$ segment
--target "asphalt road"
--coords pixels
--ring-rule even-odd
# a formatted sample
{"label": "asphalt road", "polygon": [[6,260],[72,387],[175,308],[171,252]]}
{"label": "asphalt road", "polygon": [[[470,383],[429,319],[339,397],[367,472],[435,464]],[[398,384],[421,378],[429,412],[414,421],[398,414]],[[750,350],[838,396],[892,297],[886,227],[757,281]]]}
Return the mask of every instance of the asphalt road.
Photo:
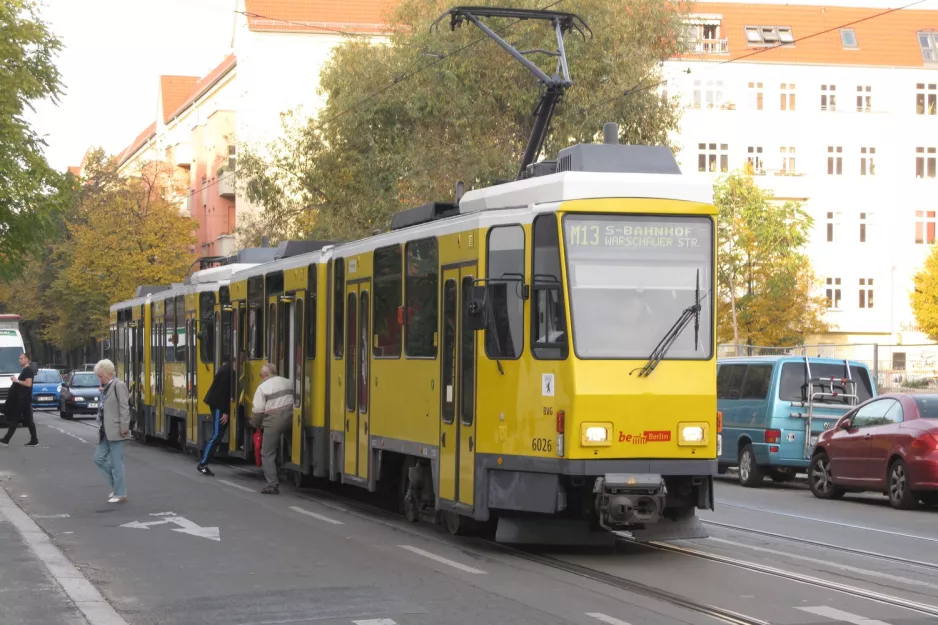
{"label": "asphalt road", "polygon": [[261,496],[262,479],[255,467],[217,466],[215,479],[195,472],[195,459],[170,450],[132,443],[126,454],[129,504],[107,505],[108,490],[91,457],[97,434],[92,426],[37,412],[40,448],[25,448],[25,430],[0,455],[0,623],[31,625],[280,624],[295,623],[381,625],[553,624],[620,625],[708,624],[734,622],[784,624],[924,625],[938,620],[938,511],[894,511],[878,497],[852,497],[836,503],[816,500],[802,483],[747,489],[722,479],[717,486],[717,510],[700,515],[710,524],[711,538],[649,547],[623,541],[614,550],[542,548],[533,552],[518,552],[475,539],[461,539],[362,505],[356,491],[281,488],[281,496]]}

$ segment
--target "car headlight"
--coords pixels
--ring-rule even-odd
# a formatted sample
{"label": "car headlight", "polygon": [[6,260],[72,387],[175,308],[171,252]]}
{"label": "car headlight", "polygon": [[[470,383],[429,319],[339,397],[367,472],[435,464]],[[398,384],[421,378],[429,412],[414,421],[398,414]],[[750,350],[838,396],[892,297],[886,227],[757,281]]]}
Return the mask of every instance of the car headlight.
{"label": "car headlight", "polygon": [[56,388],[56,392],[61,393],[62,389],[61,385]]}
{"label": "car headlight", "polygon": [[586,430],[586,437],[587,441],[592,442],[605,442],[607,439],[607,432],[606,428],[602,427],[588,427]]}
{"label": "car headlight", "polygon": [[681,439],[687,442],[699,442],[703,441],[704,431],[702,427],[698,426],[686,426],[682,428]]}

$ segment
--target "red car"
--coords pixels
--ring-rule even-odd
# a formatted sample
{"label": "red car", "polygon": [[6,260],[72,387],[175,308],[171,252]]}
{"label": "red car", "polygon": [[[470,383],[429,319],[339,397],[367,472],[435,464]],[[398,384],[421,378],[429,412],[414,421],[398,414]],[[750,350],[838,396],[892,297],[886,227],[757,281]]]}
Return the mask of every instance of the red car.
{"label": "red car", "polygon": [[938,395],[918,394],[886,394],[871,399],[856,407],[839,420],[835,426],[821,434],[814,449],[808,472],[810,490],[817,498],[838,499],[848,492],[874,491],[887,494],[891,506],[901,509],[915,508],[920,500],[927,505],[938,505]]}

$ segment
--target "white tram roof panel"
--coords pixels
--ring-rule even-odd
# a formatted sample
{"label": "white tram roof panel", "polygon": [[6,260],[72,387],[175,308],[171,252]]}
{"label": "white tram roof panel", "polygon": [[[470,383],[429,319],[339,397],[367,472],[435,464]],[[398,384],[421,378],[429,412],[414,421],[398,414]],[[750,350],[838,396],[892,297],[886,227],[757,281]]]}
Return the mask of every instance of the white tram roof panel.
{"label": "white tram roof panel", "polygon": [[625,199],[665,199],[710,204],[713,200],[713,183],[702,177],[670,174],[642,173],[618,173],[568,171],[510,182],[467,192],[460,200],[459,209],[461,214],[582,199],[620,198]]}
{"label": "white tram roof panel", "polygon": [[262,276],[272,272],[288,270],[320,263],[323,259],[326,253],[334,247],[328,246],[323,249],[304,253],[297,255],[243,268],[243,269],[232,274],[230,278],[231,283],[239,282],[252,277]]}
{"label": "white tram roof panel", "polygon": [[190,276],[190,284],[194,285],[199,284],[206,284],[220,282],[230,279],[230,276],[240,271],[256,266],[258,263],[234,263],[236,264],[225,265],[206,269],[195,272]]}

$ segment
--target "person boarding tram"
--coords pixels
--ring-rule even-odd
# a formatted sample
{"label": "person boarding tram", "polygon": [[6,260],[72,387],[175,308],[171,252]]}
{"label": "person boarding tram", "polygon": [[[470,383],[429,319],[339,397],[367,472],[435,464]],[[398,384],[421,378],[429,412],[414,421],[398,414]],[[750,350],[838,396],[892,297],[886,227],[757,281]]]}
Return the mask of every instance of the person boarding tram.
{"label": "person boarding tram", "polygon": [[290,431],[292,425],[293,405],[294,401],[292,385],[290,381],[278,375],[275,365],[268,362],[262,366],[260,374],[262,382],[256,391],[253,401],[253,426],[263,429],[263,439],[261,453],[263,470],[268,485],[260,492],[264,494],[279,494],[279,479],[276,459],[281,436]]}

